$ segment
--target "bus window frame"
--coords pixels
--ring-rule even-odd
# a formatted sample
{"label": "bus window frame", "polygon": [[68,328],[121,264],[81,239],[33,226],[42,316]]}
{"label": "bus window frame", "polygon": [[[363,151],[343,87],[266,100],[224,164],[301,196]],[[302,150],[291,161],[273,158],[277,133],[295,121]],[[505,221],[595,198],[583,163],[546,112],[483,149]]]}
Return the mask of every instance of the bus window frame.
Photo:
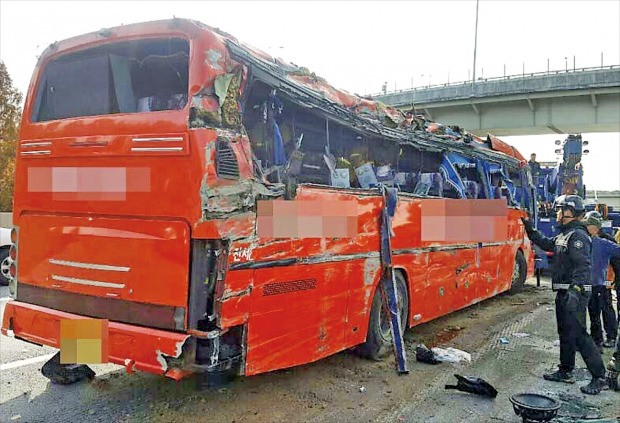
{"label": "bus window frame", "polygon": [[[42,125],[70,120],[77,120],[107,118],[111,117],[118,118],[137,115],[148,116],[164,113],[183,113],[189,116],[189,111],[192,101],[192,87],[197,84],[193,81],[194,73],[192,70],[192,66],[194,59],[194,40],[185,33],[181,32],[174,32],[167,34],[152,34],[141,36],[131,36],[111,39],[104,42],[98,40],[55,53],[53,53],[46,57],[36,66],[34,79],[28,91],[28,97],[33,96],[34,101],[26,101],[23,113],[23,117],[28,125]],[[39,108],[43,91],[40,84],[46,84],[46,70],[48,65],[52,62],[70,55],[78,54],[93,48],[135,41],[152,40],[164,40],[174,38],[181,39],[188,43],[188,74],[187,101],[185,105],[182,109],[177,109],[143,112],[132,112],[70,117],[40,121],[34,120],[33,115]]]}

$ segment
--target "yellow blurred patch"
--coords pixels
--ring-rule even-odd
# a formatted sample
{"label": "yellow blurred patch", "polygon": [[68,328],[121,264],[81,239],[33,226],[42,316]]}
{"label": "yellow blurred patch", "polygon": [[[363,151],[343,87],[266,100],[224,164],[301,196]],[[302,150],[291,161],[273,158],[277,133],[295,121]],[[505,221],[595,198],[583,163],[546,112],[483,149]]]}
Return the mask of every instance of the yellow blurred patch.
{"label": "yellow blurred patch", "polygon": [[60,364],[96,364],[108,362],[108,321],[97,319],[63,319],[60,323]]}

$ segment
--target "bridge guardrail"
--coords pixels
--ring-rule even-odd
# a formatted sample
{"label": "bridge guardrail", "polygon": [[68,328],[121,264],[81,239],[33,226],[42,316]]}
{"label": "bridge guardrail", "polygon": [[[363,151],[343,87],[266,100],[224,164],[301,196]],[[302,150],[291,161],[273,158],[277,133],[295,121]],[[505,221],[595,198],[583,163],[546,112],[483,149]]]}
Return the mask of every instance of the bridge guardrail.
{"label": "bridge guardrail", "polygon": [[[616,69],[620,70],[620,65],[611,65],[607,66],[602,66],[578,68],[574,69],[542,71],[540,72],[525,73],[486,78],[480,77],[475,83],[475,84],[504,80],[524,79],[541,76],[575,73],[598,70],[611,70]],[[394,94],[404,93],[414,91],[457,86],[469,85],[474,84],[472,80],[458,82],[428,85],[405,89],[395,90],[371,94],[366,96],[373,98]]]}

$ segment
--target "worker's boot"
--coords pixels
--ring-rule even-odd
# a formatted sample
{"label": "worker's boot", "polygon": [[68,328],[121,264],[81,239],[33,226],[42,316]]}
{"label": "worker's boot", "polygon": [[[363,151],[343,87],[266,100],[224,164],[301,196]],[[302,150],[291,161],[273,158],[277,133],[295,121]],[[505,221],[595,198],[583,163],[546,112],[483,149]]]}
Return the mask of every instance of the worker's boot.
{"label": "worker's boot", "polygon": [[592,395],[597,395],[603,390],[608,388],[608,384],[604,378],[593,378],[588,385],[581,387],[580,389],[582,393]]}
{"label": "worker's boot", "polygon": [[559,369],[552,373],[544,374],[543,377],[546,380],[556,382],[560,382],[572,384],[576,382],[572,371],[568,371],[563,369]]}
{"label": "worker's boot", "polygon": [[602,347],[605,348],[614,348],[615,346],[615,340],[613,339],[608,339],[602,343]]}

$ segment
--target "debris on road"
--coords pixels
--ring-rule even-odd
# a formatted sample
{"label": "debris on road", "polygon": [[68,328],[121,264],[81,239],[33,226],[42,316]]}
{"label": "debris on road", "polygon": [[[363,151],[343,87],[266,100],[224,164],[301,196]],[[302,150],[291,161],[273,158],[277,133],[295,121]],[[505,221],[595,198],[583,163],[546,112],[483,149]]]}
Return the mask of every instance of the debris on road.
{"label": "debris on road", "polygon": [[450,325],[442,329],[442,330],[435,334],[434,338],[429,345],[434,346],[441,345],[447,343],[459,335],[459,333],[465,328],[462,326],[456,326]]}
{"label": "debris on road", "polygon": [[497,390],[487,382],[480,378],[471,376],[463,376],[456,374],[454,375],[457,379],[457,385],[445,385],[445,389],[455,389],[461,391],[489,397],[494,398],[497,396]]}
{"label": "debris on road", "polygon": [[441,363],[434,352],[428,348],[423,344],[419,344],[416,348],[416,361],[431,364],[437,364]]}
{"label": "debris on road", "polygon": [[471,354],[464,351],[459,350],[451,347],[445,348],[434,347],[432,350],[438,360],[444,362],[459,363],[462,361],[466,361],[471,364]]}
{"label": "debris on road", "polygon": [[366,387],[363,386],[359,388],[359,392],[362,393],[366,392]]}
{"label": "debris on road", "polygon": [[526,333],[516,332],[518,333],[513,333],[512,336],[516,338],[525,338],[531,336],[527,333]]}
{"label": "debris on road", "polygon": [[516,415],[522,417],[524,422],[542,422],[549,421],[555,417],[561,405],[559,402],[554,399],[544,395],[538,394],[525,393],[511,396],[509,399],[513,406],[513,409]]}
{"label": "debris on road", "polygon": [[565,417],[568,419],[584,419],[589,420],[596,419],[600,419],[602,415],[600,407],[589,401],[585,400],[582,396],[570,394],[565,392],[561,392],[556,395],[561,404],[558,414],[559,417]]}
{"label": "debris on road", "polygon": [[504,345],[509,344],[509,340],[507,338],[503,337],[499,339],[500,343],[500,344]]}

